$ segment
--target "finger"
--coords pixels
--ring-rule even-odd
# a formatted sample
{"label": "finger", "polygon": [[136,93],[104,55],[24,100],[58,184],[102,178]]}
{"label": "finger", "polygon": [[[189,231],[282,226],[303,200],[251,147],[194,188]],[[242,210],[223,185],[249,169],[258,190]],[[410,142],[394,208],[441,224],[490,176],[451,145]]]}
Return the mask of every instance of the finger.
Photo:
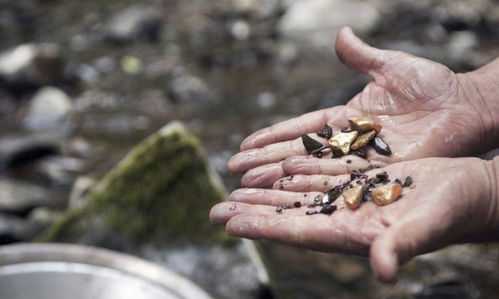
{"label": "finger", "polygon": [[294,139],[302,135],[314,132],[322,129],[327,122],[327,116],[324,110],[319,110],[299,116],[299,117],[284,121],[263,129],[257,131],[243,140],[240,147],[241,151],[264,146],[265,145],[278,142]]}
{"label": "finger", "polygon": [[326,192],[333,188],[337,185],[349,182],[351,177],[348,175],[333,176],[323,175],[293,175],[279,180],[274,183],[273,188],[279,190],[291,191],[310,192],[308,191]]}
{"label": "finger", "polygon": [[229,197],[229,201],[241,202],[251,204],[275,206],[284,205],[293,206],[295,202],[299,202],[301,206],[305,206],[313,203],[314,199],[317,195],[324,195],[320,192],[291,192],[287,191],[263,189],[248,188],[238,189],[232,192]]}
{"label": "finger", "polygon": [[302,216],[306,214],[307,207],[301,208],[286,208],[279,212],[277,212],[276,207],[265,205],[259,205],[249,204],[237,202],[221,202],[216,205],[211,209],[210,214],[210,220],[215,224],[224,224],[228,221],[233,217],[240,214],[255,215],[275,215]]}
{"label": "finger", "polygon": [[380,282],[391,283],[395,282],[399,266],[414,256],[440,248],[443,241],[449,233],[449,217],[445,209],[433,209],[430,211],[419,211],[410,215],[405,216],[403,222],[394,224],[387,229],[374,241],[370,251],[372,268]]}
{"label": "finger", "polygon": [[282,162],[277,163],[273,163],[260,166],[249,170],[242,176],[241,180],[241,184],[246,187],[265,187],[270,186],[277,180],[285,176],[282,166]]}
{"label": "finger", "polygon": [[370,165],[381,167],[384,165],[380,162],[370,161],[354,155],[349,155],[339,158],[330,159],[328,158],[319,159],[311,156],[303,157],[305,156],[295,156],[287,158],[282,165],[283,172],[289,174],[301,174],[310,175],[315,174],[334,175],[347,174],[355,170],[367,169]]}
{"label": "finger", "polygon": [[380,225],[371,220],[375,219],[362,212],[347,209],[337,210],[337,211],[330,215],[319,214],[306,216],[294,216],[277,214],[263,215],[255,215],[241,214],[234,217],[229,220],[226,225],[226,229],[228,234],[233,236],[254,239],[264,239],[289,245],[324,251],[344,252],[350,254],[358,254],[365,255],[368,251],[369,245],[373,238],[379,234]]}
{"label": "finger", "polygon": [[378,49],[370,46],[358,38],[349,27],[344,27],[338,33],[335,45],[337,56],[344,64],[351,68],[360,72],[368,74],[375,78],[381,73],[384,67],[392,61],[395,56],[405,55],[400,52]]}
{"label": "finger", "polygon": [[317,131],[323,129],[324,125],[327,124],[334,127],[342,127],[348,125],[347,118],[360,114],[358,110],[341,105],[334,107],[305,114],[301,116],[275,124],[269,127],[259,130],[246,138],[241,144],[241,151],[243,151],[254,148],[262,147],[269,144],[290,140],[297,138],[304,134],[309,134]]}
{"label": "finger", "polygon": [[[230,172],[237,173],[242,172],[255,167],[280,161],[290,156],[299,155],[305,155],[307,154],[301,138],[298,138],[293,140],[267,145],[261,148],[252,149],[241,152],[231,158],[228,163],[228,168]],[[310,134],[311,137],[320,142],[325,146],[327,145],[327,140],[319,137],[315,134]]]}

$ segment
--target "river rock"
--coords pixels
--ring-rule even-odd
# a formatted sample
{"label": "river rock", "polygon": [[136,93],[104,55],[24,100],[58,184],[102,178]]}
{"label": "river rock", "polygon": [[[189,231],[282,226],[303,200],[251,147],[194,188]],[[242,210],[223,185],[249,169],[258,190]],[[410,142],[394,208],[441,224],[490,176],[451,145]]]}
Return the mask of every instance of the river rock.
{"label": "river rock", "polygon": [[147,41],[151,42],[156,41],[159,39],[161,31],[161,17],[162,15],[161,10],[156,7],[137,4],[125,8],[117,12],[112,16],[104,30],[103,36],[105,41],[118,44],[124,44],[136,41]]}
{"label": "river rock", "polygon": [[37,136],[25,136],[21,137],[8,137],[0,139],[0,169],[13,168],[28,163],[33,162],[44,157],[56,154],[59,150],[59,146],[55,140],[49,137]]}
{"label": "river rock", "polygon": [[63,91],[54,87],[44,87],[35,94],[31,100],[27,115],[25,119],[25,124],[27,128],[33,131],[45,131],[49,130],[64,131],[70,128],[69,118],[72,108],[72,103],[68,95]]}
{"label": "river rock", "polygon": [[0,181],[0,211],[8,212],[21,215],[26,213],[36,207],[42,206],[55,207],[62,203],[48,191],[40,186],[15,180],[2,178]]}
{"label": "river rock", "polygon": [[98,245],[106,242],[110,234],[100,234],[96,236],[95,232],[112,231],[112,235],[121,235],[136,243],[145,244],[162,244],[169,242],[195,241],[205,243],[228,240],[221,227],[212,226],[207,216],[212,205],[224,199],[226,193],[219,177],[209,166],[196,137],[187,131],[181,123],[174,122],[167,125],[138,145],[95,186],[88,193],[88,203],[84,208],[70,210],[42,236],[42,240],[82,242]]}
{"label": "river rock", "polygon": [[3,245],[7,244],[21,241],[23,232],[26,225],[22,218],[18,217],[18,216],[0,213],[0,245]]}
{"label": "river rock", "polygon": [[[376,26],[381,18],[379,13],[375,6],[371,3],[366,1],[350,0],[298,0],[292,1],[279,23],[278,28],[279,32],[286,38],[299,44],[310,46],[322,49],[327,47],[328,52],[336,37],[337,31],[344,26],[350,26],[357,34],[362,35],[370,33]],[[356,14],[352,18],[352,12]]]}
{"label": "river rock", "polygon": [[0,54],[0,80],[10,88],[15,90],[29,87],[33,87],[45,85],[55,84],[61,79],[63,71],[63,61],[60,49],[57,44],[49,43],[43,43],[37,44],[31,43],[21,45]]}
{"label": "river rock", "polygon": [[35,209],[28,214],[26,218],[24,218],[14,215],[0,212],[0,245],[23,241],[30,241],[41,231],[54,222],[58,215],[58,213],[43,207]]}

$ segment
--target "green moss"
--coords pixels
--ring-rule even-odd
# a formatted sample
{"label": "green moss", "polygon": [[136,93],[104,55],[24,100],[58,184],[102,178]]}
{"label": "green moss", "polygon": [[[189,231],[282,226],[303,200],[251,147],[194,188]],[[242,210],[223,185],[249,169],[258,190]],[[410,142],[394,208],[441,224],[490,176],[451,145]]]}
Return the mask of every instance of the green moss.
{"label": "green moss", "polygon": [[69,210],[53,225],[36,238],[36,241],[41,242],[55,241],[55,240],[64,242],[76,239],[84,233],[85,228],[81,222],[83,218],[84,212],[83,210]]}
{"label": "green moss", "polygon": [[[197,139],[176,123],[164,128],[135,147],[89,194],[89,204],[84,214],[89,215],[98,215],[115,231],[125,235],[140,244],[149,243],[159,244],[171,242],[194,241],[206,243],[217,242],[227,242],[228,238],[221,228],[210,223],[208,217],[209,208],[225,198],[226,192],[223,186],[216,186]],[[64,228],[60,228],[58,235],[62,237]]]}

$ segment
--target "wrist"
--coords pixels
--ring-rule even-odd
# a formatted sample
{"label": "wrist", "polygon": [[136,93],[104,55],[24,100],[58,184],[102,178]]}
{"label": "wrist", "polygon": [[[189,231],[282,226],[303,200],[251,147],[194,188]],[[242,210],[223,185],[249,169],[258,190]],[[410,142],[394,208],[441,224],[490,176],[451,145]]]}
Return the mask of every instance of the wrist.
{"label": "wrist", "polygon": [[472,72],[462,74],[458,74],[458,78],[461,88],[462,95],[467,101],[471,107],[473,112],[477,114],[477,119],[480,121],[474,129],[478,137],[478,144],[473,145],[480,148],[474,151],[477,153],[481,150],[489,150],[499,146],[499,58],[481,68]]}

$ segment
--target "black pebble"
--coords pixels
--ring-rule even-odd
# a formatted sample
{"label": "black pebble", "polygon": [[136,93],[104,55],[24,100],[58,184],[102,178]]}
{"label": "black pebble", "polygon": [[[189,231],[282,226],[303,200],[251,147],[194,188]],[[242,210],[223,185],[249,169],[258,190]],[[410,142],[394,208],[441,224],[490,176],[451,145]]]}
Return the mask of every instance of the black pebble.
{"label": "black pebble", "polygon": [[367,153],[365,149],[363,148],[359,148],[361,149],[356,149],[358,150],[353,151],[353,155],[354,154],[361,158],[366,159],[367,157]]}
{"label": "black pebble", "polygon": [[295,201],[293,204],[294,207],[297,208],[301,207],[302,205],[300,201]]}
{"label": "black pebble", "polygon": [[279,205],[278,207],[277,205],[276,212],[281,213],[283,210],[284,209],[283,206]]}
{"label": "black pebble", "polygon": [[391,150],[387,143],[384,142],[380,137],[376,136],[373,139],[372,143],[373,147],[376,151],[378,153],[382,155],[386,155],[387,156],[392,154]]}
{"label": "black pebble", "polygon": [[317,135],[324,138],[329,139],[331,138],[333,133],[332,128],[332,127],[326,124],[325,124],[324,128],[320,131],[317,132]]}
{"label": "black pebble", "polygon": [[413,182],[412,177],[408,176],[408,178],[407,176],[403,184],[403,187],[407,187],[411,186]]}
{"label": "black pebble", "polygon": [[302,136],[302,141],[305,148],[308,153],[312,153],[322,148],[323,146],[324,145],[320,142],[316,140],[305,134],[303,135]]}
{"label": "black pebble", "polygon": [[342,129],[341,127],[341,132],[345,133],[352,132],[353,130],[353,128],[349,127],[343,127]]}
{"label": "black pebble", "polygon": [[339,149],[332,149],[332,158],[338,158],[343,156],[343,152]]}
{"label": "black pebble", "polygon": [[320,211],[320,213],[329,215],[333,213],[335,210],[336,212],[337,207],[333,205],[325,205]]}
{"label": "black pebble", "polygon": [[323,156],[323,152],[321,151],[316,151],[318,152],[314,152],[313,155],[318,158],[321,158]]}

